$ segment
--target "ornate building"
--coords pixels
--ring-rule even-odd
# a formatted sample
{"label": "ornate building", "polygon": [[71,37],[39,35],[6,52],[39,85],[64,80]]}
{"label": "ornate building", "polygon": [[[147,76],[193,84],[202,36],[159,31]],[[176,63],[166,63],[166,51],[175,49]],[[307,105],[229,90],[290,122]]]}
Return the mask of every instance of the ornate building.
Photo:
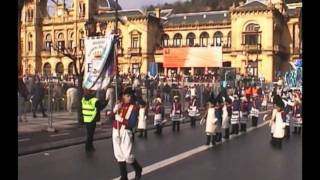
{"label": "ornate building", "polygon": [[[157,9],[153,11],[131,10],[121,10],[121,7],[112,0],[74,0],[71,8],[66,8],[64,3],[56,3],[56,9],[53,16],[48,15],[45,7],[47,2],[37,0],[25,4],[23,11],[21,30],[22,56],[23,73],[34,73],[39,72],[45,74],[55,73],[60,74],[73,74],[73,62],[67,57],[58,52],[66,47],[74,52],[80,58],[84,51],[83,39],[93,31],[97,35],[103,35],[113,30],[115,17],[114,9],[118,7],[120,21],[118,30],[120,35],[118,53],[120,71],[124,73],[133,72],[147,73],[149,64],[154,63],[158,64],[159,71],[165,74],[175,73],[192,74],[206,74],[209,70],[219,68],[209,64],[192,67],[185,65],[175,67],[168,66],[164,54],[164,50],[174,48],[175,50],[192,48],[207,49],[221,47],[222,51],[222,66],[237,68],[237,73],[250,74],[256,76],[264,76],[268,82],[272,81],[278,73],[290,68],[289,62],[301,57],[301,3],[291,4],[286,4],[281,0],[250,0],[237,6],[233,5],[229,10],[205,12],[175,14],[173,9]],[[95,26],[89,30],[85,28],[86,22],[89,22]]]}

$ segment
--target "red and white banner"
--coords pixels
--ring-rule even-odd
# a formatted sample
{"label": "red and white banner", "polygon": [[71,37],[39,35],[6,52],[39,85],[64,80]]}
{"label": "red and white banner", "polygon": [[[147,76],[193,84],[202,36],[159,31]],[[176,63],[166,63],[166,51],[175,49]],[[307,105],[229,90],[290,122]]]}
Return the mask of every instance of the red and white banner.
{"label": "red and white banner", "polygon": [[164,48],[163,51],[163,66],[166,67],[222,67],[222,47],[208,47],[210,48],[202,47],[184,47],[180,48]]}

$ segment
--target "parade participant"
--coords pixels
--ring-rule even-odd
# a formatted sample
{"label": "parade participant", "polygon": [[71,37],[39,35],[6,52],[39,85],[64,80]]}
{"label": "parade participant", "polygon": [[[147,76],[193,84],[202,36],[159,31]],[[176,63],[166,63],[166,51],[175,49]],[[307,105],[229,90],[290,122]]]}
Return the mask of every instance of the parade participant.
{"label": "parade participant", "polygon": [[238,134],[239,132],[239,127],[240,111],[240,103],[241,103],[237,95],[234,95],[234,101],[232,103],[232,113],[231,120],[232,130],[231,134]]}
{"label": "parade participant", "polygon": [[139,103],[139,109],[138,124],[137,128],[139,132],[140,133],[138,137],[140,137],[144,136],[144,138],[147,138],[147,131],[146,126],[147,128],[147,122],[148,108],[146,106],[146,102],[142,100],[140,100]]}
{"label": "parade participant", "polygon": [[152,109],[154,112],[155,113],[154,118],[154,126],[156,126],[156,131],[153,133],[158,134],[162,134],[162,128],[164,116],[164,112],[162,104],[162,101],[160,97],[157,97],[155,101],[155,105]]}
{"label": "parade participant", "polygon": [[28,90],[26,86],[21,77],[19,77],[18,82],[18,119],[21,123],[23,121],[28,121],[26,120],[26,116],[25,109],[26,103],[28,100]]}
{"label": "parade participant", "polygon": [[96,126],[96,122],[101,120],[100,119],[100,111],[105,107],[106,103],[99,100],[95,97],[95,91],[84,89],[84,96],[81,101],[82,105],[83,122],[85,123],[87,131],[87,136],[85,148],[87,152],[90,152],[95,150],[94,146],[93,145],[93,138]]}
{"label": "parade participant", "polygon": [[268,94],[264,94],[263,97],[262,103],[261,106],[263,110],[267,110],[268,100]]}
{"label": "parade participant", "polygon": [[206,134],[206,145],[210,145],[210,141],[211,141],[213,146],[215,145],[216,139],[216,135],[217,123],[218,119],[216,118],[215,105],[216,103],[212,97],[208,102],[208,108],[206,113],[203,117],[200,122],[200,125],[202,125],[206,124],[205,132]]}
{"label": "parade participant", "polygon": [[302,119],[301,115],[302,111],[302,106],[300,100],[297,98],[296,97],[293,108],[293,112],[294,128],[294,132],[292,133],[297,134],[301,134],[302,124]]}
{"label": "parade participant", "polygon": [[222,123],[223,117],[222,118],[223,113],[223,110],[222,110],[224,103],[224,96],[223,98],[221,93],[220,93],[215,100],[216,101],[215,110],[216,115],[215,113],[215,115],[218,120],[217,122],[216,135],[216,142],[219,143],[222,141],[222,133],[221,131],[222,127]]}
{"label": "parade participant", "polygon": [[134,104],[133,99],[133,92],[131,88],[127,88],[123,91],[121,102],[115,105],[114,110],[115,115],[115,119],[112,124],[113,129],[112,130],[112,137],[114,153],[116,160],[118,161],[121,175],[121,180],[128,180],[127,175],[127,170],[126,165],[127,163],[132,165],[135,171],[135,179],[141,179],[142,168],[137,161],[134,156],[132,152],[132,143],[133,145],[132,139],[133,135],[132,133],[132,129],[136,124],[138,116],[139,108]]}
{"label": "parade participant", "polygon": [[180,122],[182,117],[180,116],[182,115],[181,112],[182,112],[181,107],[182,107],[180,102],[179,101],[179,96],[174,96],[174,101],[172,105],[170,116],[172,121],[172,131],[174,132],[176,129],[177,127],[177,132],[181,131],[180,130]]}
{"label": "parade participant", "polygon": [[191,120],[190,121],[191,128],[192,127],[194,128],[196,125],[195,120],[196,122],[196,117],[199,116],[199,112],[197,99],[194,93],[191,97],[190,101],[189,102],[188,110],[188,114]]}
{"label": "parade participant", "polygon": [[256,127],[257,125],[258,120],[260,111],[261,103],[259,98],[257,94],[253,94],[253,97],[251,110],[250,114],[252,121],[252,127]]}
{"label": "parade participant", "polygon": [[249,105],[248,101],[246,97],[242,97],[241,99],[240,114],[240,132],[246,132],[246,128],[248,119],[249,111]]}
{"label": "parade participant", "polygon": [[42,112],[43,117],[47,117],[45,110],[43,106],[43,102],[42,102],[44,98],[45,92],[45,90],[43,86],[40,82],[41,81],[37,79],[35,82],[36,82],[32,88],[31,91],[31,96],[30,98],[32,102],[33,108],[32,113],[33,111],[33,117],[36,118],[36,112],[39,104]]}
{"label": "parade participant", "polygon": [[229,139],[229,133],[230,135],[229,126],[232,113],[232,109],[231,104],[232,106],[232,100],[228,98],[226,98],[226,101],[225,99],[224,104],[222,110],[223,111],[222,118],[223,118],[222,123],[222,129],[224,129],[225,134],[223,138],[225,139]]}
{"label": "parade participant", "polygon": [[284,137],[288,139],[290,136],[290,122],[291,118],[290,114],[292,111],[293,105],[294,107],[294,102],[292,102],[292,100],[288,97],[289,98],[284,98],[282,99],[284,103],[285,107],[284,105],[284,112],[286,116],[285,117],[285,135]]}
{"label": "parade participant", "polygon": [[285,130],[285,124],[284,120],[285,116],[285,112],[283,111],[284,107],[284,104],[280,96],[276,96],[275,99],[275,104],[276,106],[274,112],[273,110],[272,118],[270,122],[272,129],[272,144],[274,147],[281,148],[282,144],[282,140],[284,136]]}

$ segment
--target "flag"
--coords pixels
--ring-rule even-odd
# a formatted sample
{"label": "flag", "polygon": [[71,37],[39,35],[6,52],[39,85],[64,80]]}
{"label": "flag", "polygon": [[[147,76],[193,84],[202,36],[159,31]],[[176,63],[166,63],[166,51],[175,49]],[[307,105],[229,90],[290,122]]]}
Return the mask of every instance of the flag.
{"label": "flag", "polygon": [[111,77],[113,72],[113,66],[115,58],[114,59],[115,53],[114,54],[115,48],[114,49],[115,42],[115,38],[113,34],[109,34],[104,37],[90,37],[85,39],[85,57],[84,68],[85,70],[83,84],[83,88],[94,90],[102,89],[106,87],[110,82]]}

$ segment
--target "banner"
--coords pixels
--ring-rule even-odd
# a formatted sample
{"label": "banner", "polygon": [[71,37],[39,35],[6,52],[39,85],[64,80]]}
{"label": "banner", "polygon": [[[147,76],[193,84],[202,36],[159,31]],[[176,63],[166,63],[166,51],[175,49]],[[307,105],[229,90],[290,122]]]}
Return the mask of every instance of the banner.
{"label": "banner", "polygon": [[149,71],[148,75],[154,77],[158,74],[158,64],[153,62],[149,63],[149,68],[148,68],[149,70],[148,73]]}
{"label": "banner", "polygon": [[164,48],[163,51],[164,56],[163,57],[163,63],[164,67],[222,67],[222,47],[183,47],[181,48]]}
{"label": "banner", "polygon": [[101,89],[105,87],[109,84],[113,69],[114,58],[115,54],[114,47],[114,35],[110,34],[104,37],[100,37],[86,38],[85,41],[85,60],[84,65],[85,69],[83,85],[83,88],[95,90]]}

